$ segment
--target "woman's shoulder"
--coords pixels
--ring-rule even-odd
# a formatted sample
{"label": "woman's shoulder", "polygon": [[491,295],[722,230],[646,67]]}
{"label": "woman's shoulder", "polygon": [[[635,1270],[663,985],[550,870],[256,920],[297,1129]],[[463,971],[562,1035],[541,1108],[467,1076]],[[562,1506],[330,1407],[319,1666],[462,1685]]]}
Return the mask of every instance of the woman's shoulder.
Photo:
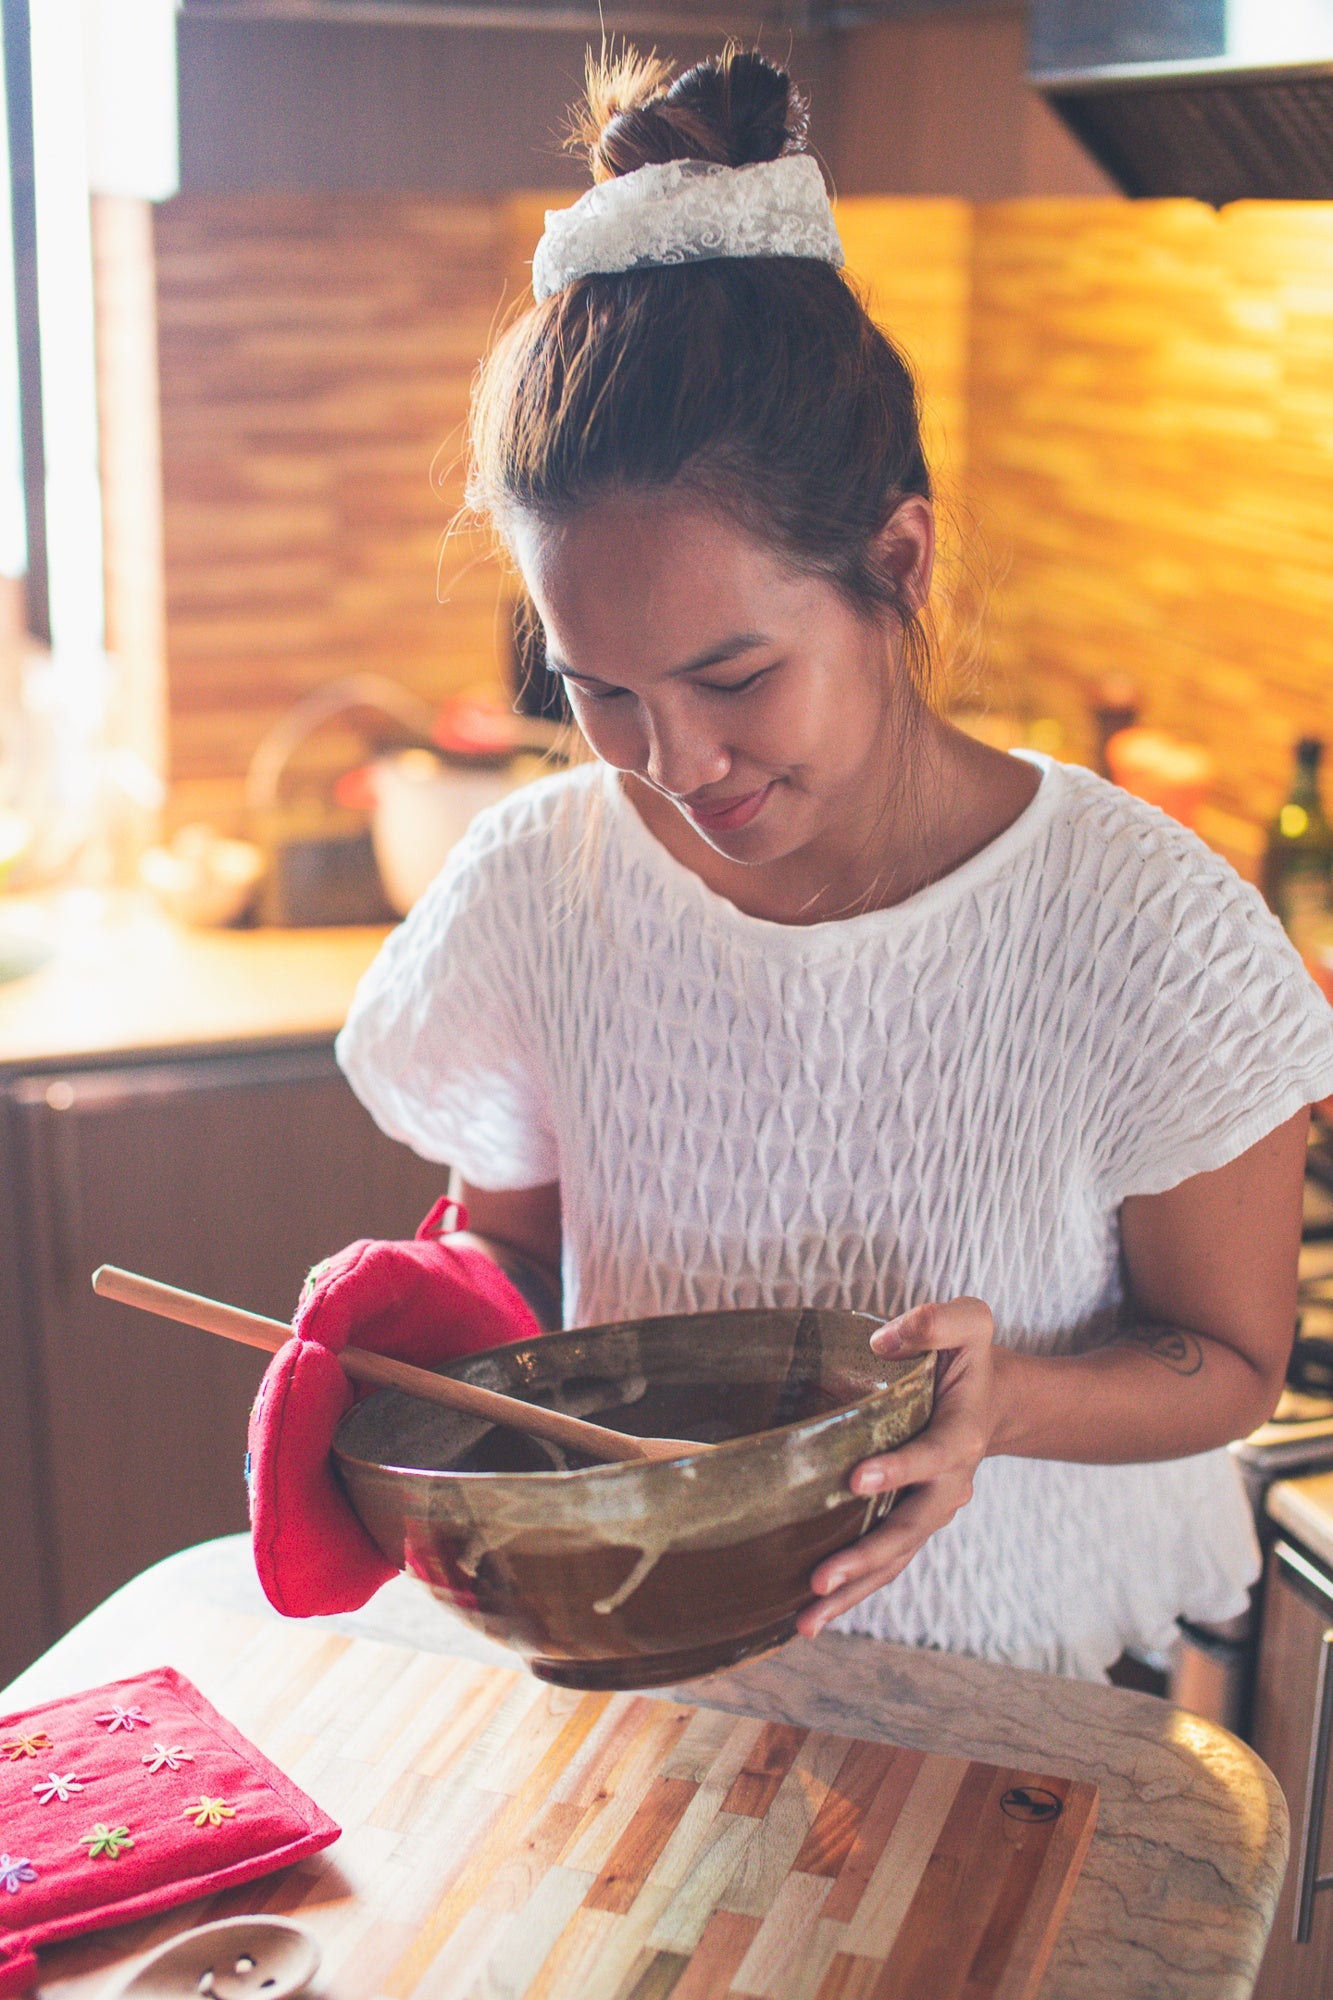
{"label": "woman's shoulder", "polygon": [[1241,878],[1232,865],[1185,825],[1084,767],[1058,764],[1048,774],[1054,788],[1042,869],[1047,892],[1091,900],[1103,924],[1119,921],[1145,938],[1162,937],[1187,945],[1192,926],[1231,923],[1286,947],[1285,936],[1257,890]]}

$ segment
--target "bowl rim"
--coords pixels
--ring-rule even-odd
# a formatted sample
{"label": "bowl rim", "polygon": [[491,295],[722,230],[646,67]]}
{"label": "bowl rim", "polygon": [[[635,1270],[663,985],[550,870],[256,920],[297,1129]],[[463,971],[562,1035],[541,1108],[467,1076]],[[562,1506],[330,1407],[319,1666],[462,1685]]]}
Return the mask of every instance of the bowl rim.
{"label": "bowl rim", "polygon": [[[538,1484],[584,1482],[631,1473],[673,1472],[705,1456],[710,1460],[752,1448],[761,1440],[782,1439],[793,1441],[798,1434],[813,1434],[845,1424],[889,1394],[895,1383],[885,1381],[863,1395],[812,1416],[712,1444],[700,1443],[696,1449],[665,1460],[621,1460],[562,1470],[497,1472],[402,1466],[360,1456],[339,1446],[336,1435],[345,1422],[373,1398],[365,1397],[340,1418],[330,1449],[339,1463],[371,1472],[386,1472],[429,1481],[522,1480],[525,1492]],[[877,1328],[887,1323],[883,1316],[843,1307],[769,1307],[724,1308],[698,1315],[685,1313],[636,1316],[622,1320],[558,1329],[525,1342],[510,1342],[463,1356],[430,1372],[447,1374],[464,1362],[471,1363],[565,1334],[593,1334],[697,1317],[740,1318],[777,1312],[829,1312],[865,1320]],[[899,1380],[915,1366],[936,1361],[932,1350],[893,1358],[884,1365],[902,1371]],[[408,1393],[387,1388],[373,1391],[373,1395]]]}

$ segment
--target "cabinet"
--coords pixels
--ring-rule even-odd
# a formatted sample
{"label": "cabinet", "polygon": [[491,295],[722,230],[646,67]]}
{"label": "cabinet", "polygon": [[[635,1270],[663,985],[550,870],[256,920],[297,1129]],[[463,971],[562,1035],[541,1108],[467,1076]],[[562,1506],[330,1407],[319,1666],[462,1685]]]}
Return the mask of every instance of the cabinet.
{"label": "cabinet", "polygon": [[[1256,2000],[1328,2000],[1333,1987],[1333,1758],[1333,1576],[1297,1548],[1280,1540],[1269,1553],[1253,1735],[1254,1746],[1282,1785],[1292,1819],[1291,1857],[1256,1992]],[[1297,1943],[1294,1933],[1303,1912],[1305,1939]]]}
{"label": "cabinet", "polygon": [[409,1235],[443,1187],[445,1172],[381,1136],[353,1097],[324,1043],[12,1077],[0,1087],[0,1559],[0,1679],[6,1679],[128,1577],[181,1546],[246,1527],[243,1461],[248,1409],[265,1362],[263,1355],[100,1299],[88,1282],[95,1266],[107,1261],[286,1320],[310,1265],[358,1235]]}

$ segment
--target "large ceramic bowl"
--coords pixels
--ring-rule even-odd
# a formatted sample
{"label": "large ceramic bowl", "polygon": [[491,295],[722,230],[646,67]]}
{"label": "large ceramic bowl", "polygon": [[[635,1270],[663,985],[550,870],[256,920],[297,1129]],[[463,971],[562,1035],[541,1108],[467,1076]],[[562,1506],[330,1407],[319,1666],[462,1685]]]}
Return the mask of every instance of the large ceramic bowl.
{"label": "large ceramic bowl", "polygon": [[708,1672],[780,1644],[792,1635],[816,1563],[866,1532],[885,1511],[885,1500],[853,1497],[846,1482],[859,1460],[901,1444],[926,1425],[933,1403],[934,1357],[882,1362],[869,1349],[873,1318],[838,1310],[752,1310],[683,1315],[577,1329],[475,1355],[439,1371],[641,1435],[695,1438],[712,1447],[668,1462],[592,1465],[532,1439],[385,1389],[366,1398],[342,1421],[333,1448],[341,1477],[358,1516],[390,1561],[422,1579],[471,1624],[525,1656],[535,1674],[567,1686],[602,1689],[662,1685]]}

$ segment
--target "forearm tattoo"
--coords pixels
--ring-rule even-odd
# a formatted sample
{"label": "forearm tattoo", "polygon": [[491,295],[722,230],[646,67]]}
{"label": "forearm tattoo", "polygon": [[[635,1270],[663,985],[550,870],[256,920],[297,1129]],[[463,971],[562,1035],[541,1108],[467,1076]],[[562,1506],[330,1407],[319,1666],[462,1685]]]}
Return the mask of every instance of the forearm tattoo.
{"label": "forearm tattoo", "polygon": [[1139,1348],[1179,1376],[1190,1377],[1201,1371],[1204,1359],[1202,1345],[1194,1334],[1176,1327],[1145,1324],[1129,1328],[1124,1337],[1127,1342]]}

